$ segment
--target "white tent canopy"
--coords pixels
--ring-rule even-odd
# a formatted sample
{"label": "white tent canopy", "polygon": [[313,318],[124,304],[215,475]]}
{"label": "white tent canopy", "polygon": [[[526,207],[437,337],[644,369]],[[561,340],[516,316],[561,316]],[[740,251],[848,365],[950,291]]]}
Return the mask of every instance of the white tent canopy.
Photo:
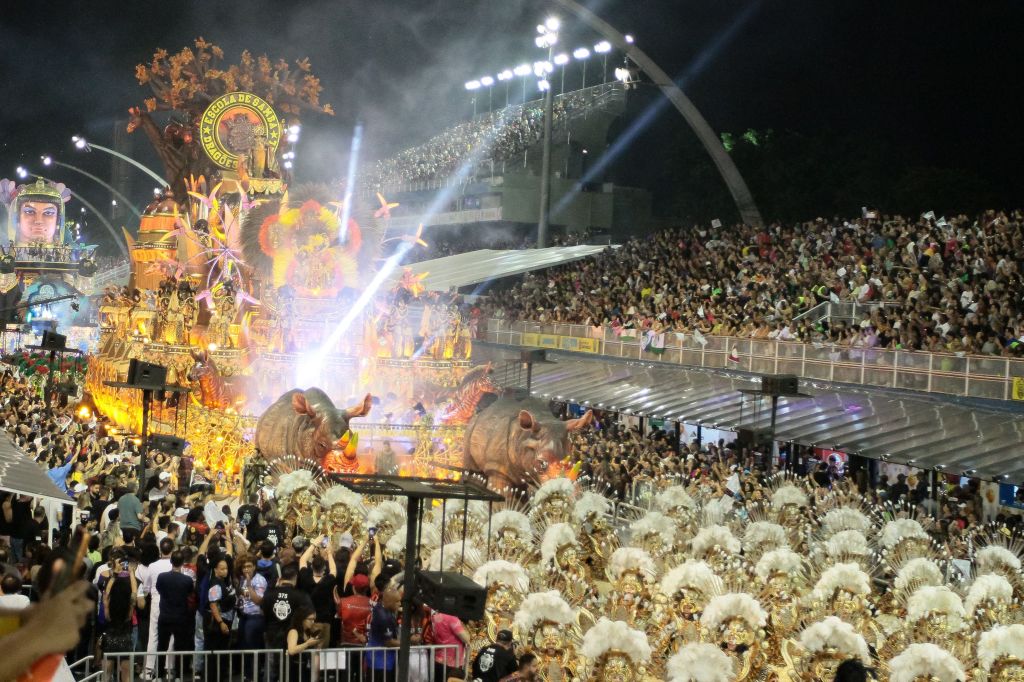
{"label": "white tent canopy", "polygon": [[[461,287],[573,262],[599,253],[609,247],[604,245],[579,245],[566,247],[552,247],[541,249],[513,250],[479,250],[420,262],[407,266],[415,274],[428,273],[422,284],[430,291],[446,291],[454,287]],[[388,286],[393,286],[402,275],[403,268],[398,268],[388,277]]]}
{"label": "white tent canopy", "polygon": [[40,466],[19,450],[5,437],[0,437],[0,490],[36,497],[45,498],[65,504],[71,504],[69,497],[60,490]]}

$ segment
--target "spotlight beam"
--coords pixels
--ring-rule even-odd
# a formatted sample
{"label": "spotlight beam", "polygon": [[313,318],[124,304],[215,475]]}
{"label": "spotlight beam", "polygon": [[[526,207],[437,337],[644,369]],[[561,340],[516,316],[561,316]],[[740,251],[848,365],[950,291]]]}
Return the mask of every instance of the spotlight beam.
{"label": "spotlight beam", "polygon": [[356,181],[356,174],[363,130],[362,124],[357,122],[354,130],[347,171],[347,179],[343,198],[341,222],[339,230],[339,239],[343,243],[347,237],[348,225],[350,219],[353,188]]}
{"label": "spotlight beam", "polygon": [[[728,188],[744,223],[753,226],[763,226],[763,219],[751,193],[734,162],[722,145],[719,138],[696,107],[673,80],[648,56],[623,34],[575,0],[553,0],[556,4],[575,15],[601,35],[617,49],[626,54],[658,87],[684,118],[700,140],[711,157]],[[735,23],[734,27],[744,22],[761,4],[753,3],[748,6],[740,20]]]}
{"label": "spotlight beam", "polygon": [[59,166],[79,173],[96,182],[104,187],[114,195],[137,217],[141,217],[141,213],[133,204],[129,199],[111,185],[100,178],[78,167],[51,158],[50,163],[55,166]]}
{"label": "spotlight beam", "polygon": [[[88,151],[95,149],[103,151],[120,159],[134,166],[148,175],[159,183],[162,187],[169,188],[170,184],[162,177],[150,169],[139,162],[121,153],[107,147],[91,142],[87,142],[84,138],[80,138],[76,136],[73,140],[76,147]],[[79,146],[80,141],[85,144]]]}

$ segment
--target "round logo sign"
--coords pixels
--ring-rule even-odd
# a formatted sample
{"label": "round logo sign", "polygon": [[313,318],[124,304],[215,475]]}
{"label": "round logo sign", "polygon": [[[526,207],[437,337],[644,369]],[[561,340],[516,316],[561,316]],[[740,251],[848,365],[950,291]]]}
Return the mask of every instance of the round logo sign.
{"label": "round logo sign", "polygon": [[253,94],[245,92],[232,92],[217,98],[204,110],[200,123],[200,141],[206,153],[215,164],[224,169],[236,169],[239,158],[267,150],[272,153],[278,146],[281,135],[281,123],[276,113],[268,102]]}

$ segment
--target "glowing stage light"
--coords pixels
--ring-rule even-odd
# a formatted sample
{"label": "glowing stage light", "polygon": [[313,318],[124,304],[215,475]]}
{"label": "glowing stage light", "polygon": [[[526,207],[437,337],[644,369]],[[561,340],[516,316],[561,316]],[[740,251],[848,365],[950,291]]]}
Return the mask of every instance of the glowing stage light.
{"label": "glowing stage light", "polygon": [[587,59],[590,55],[590,51],[586,48],[581,47],[576,49],[573,53],[573,57],[578,60],[582,60]]}
{"label": "glowing stage light", "polygon": [[23,166],[18,166],[16,169],[16,173],[19,178],[23,179],[28,176],[28,172]]}
{"label": "glowing stage light", "polygon": [[512,79],[514,74],[511,70],[507,69],[498,73],[497,77],[499,81],[506,81]]}
{"label": "glowing stage light", "polygon": [[612,47],[609,41],[601,41],[594,46],[594,52],[596,53],[603,54],[611,51]]}
{"label": "glowing stage light", "polygon": [[631,44],[634,42],[634,37],[630,34],[626,34],[624,37],[625,42]]}
{"label": "glowing stage light", "polygon": [[301,132],[301,127],[297,124],[292,124],[288,129],[289,135],[297,135]]}
{"label": "glowing stage light", "polygon": [[554,64],[560,66],[567,64],[570,60],[569,54],[564,53],[560,53],[554,57]]}
{"label": "glowing stage light", "polygon": [[212,342],[208,344],[208,351],[213,352],[217,350],[219,346],[215,343],[213,343]]}
{"label": "glowing stage light", "polygon": [[76,135],[71,138],[76,148],[81,150],[87,148],[88,144],[85,138]]}
{"label": "glowing stage light", "polygon": [[494,78],[489,76],[485,76],[480,79],[481,86],[489,87],[494,84]]}
{"label": "glowing stage light", "polygon": [[560,27],[560,18],[553,16],[547,19],[544,24],[547,30],[552,31],[558,31]]}
{"label": "glowing stage light", "polygon": [[550,89],[550,82],[546,79],[542,79],[538,81],[538,88],[541,92]]}
{"label": "glowing stage light", "polygon": [[44,166],[50,166],[53,162],[52,158],[48,155],[43,155],[42,157],[41,155],[41,160]]}
{"label": "glowing stage light", "polygon": [[523,77],[528,75],[531,73],[531,69],[530,65],[526,64],[520,64],[513,69],[514,76]]}
{"label": "glowing stage light", "polygon": [[465,83],[465,89],[471,91],[479,89],[481,86],[480,80],[472,80]]}

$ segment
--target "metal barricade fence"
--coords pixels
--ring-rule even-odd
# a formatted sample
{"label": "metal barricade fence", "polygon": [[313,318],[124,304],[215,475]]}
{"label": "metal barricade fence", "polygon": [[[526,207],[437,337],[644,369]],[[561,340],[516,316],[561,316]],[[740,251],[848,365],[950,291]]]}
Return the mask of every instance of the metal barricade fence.
{"label": "metal barricade fence", "polygon": [[[135,682],[149,679],[212,682],[390,682],[396,679],[398,647],[355,647],[351,648],[310,649],[291,656],[280,650],[185,651],[148,654],[144,651],[119,654],[106,654],[101,669],[85,679],[115,682]],[[458,647],[454,645],[419,645],[410,648],[410,682],[449,682],[463,677],[444,661],[457,661]],[[144,670],[148,657],[158,666],[152,671]]]}

